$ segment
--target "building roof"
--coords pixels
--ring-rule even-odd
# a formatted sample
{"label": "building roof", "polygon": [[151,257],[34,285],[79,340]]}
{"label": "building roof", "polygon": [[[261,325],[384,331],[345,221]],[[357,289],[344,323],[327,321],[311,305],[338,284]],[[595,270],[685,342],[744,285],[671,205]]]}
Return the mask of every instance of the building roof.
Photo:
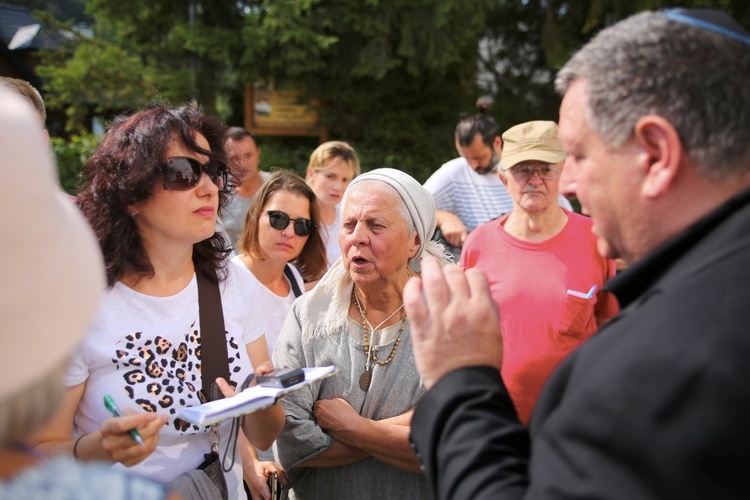
{"label": "building roof", "polygon": [[12,50],[34,49],[51,48],[49,37],[39,34],[40,23],[33,16],[30,9],[20,6],[5,4],[0,4],[0,42],[3,46]]}

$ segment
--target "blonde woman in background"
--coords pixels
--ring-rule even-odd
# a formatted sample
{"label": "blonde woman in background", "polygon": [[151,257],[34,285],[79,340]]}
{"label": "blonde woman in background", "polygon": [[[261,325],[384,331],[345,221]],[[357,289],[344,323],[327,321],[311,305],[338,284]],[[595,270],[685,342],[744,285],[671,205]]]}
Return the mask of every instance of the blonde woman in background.
{"label": "blonde woman in background", "polygon": [[339,204],[347,187],[354,177],[360,174],[360,166],[358,158],[353,148],[345,142],[339,141],[328,141],[319,146],[311,155],[305,179],[315,193],[322,223],[325,228],[322,233],[326,247],[327,263],[329,269],[341,256],[341,250],[338,240],[340,229],[340,219]]}

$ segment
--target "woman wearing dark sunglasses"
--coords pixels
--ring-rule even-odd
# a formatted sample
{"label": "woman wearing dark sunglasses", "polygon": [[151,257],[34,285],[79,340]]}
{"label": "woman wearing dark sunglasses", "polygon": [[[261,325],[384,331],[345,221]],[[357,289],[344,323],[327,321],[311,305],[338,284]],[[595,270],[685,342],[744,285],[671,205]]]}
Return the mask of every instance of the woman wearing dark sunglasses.
{"label": "woman wearing dark sunglasses", "polygon": [[[244,267],[256,285],[258,299],[264,312],[268,350],[272,354],[284,320],[297,295],[304,290],[303,278],[308,281],[318,280],[327,268],[325,246],[318,226],[320,222],[315,194],[303,179],[292,173],[277,170],[261,188],[254,198],[246,215],[237,250],[241,254],[233,259]],[[284,470],[273,462],[273,453],[260,453],[261,463],[255,453],[252,468],[246,467],[246,479],[253,495],[258,498],[265,497],[261,492],[267,489],[265,482],[269,474],[276,472],[285,484]],[[256,475],[248,474],[248,469],[254,469]]]}
{"label": "woman wearing dark sunglasses", "polygon": [[[227,173],[222,142],[224,126],[189,107],[171,108],[159,107],[140,112],[113,125],[86,166],[85,187],[78,197],[81,209],[94,230],[104,255],[108,285],[97,317],[68,372],[62,408],[39,439],[40,447],[49,451],[66,451],[81,461],[98,460],[114,462],[114,466],[167,483],[200,465],[210,448],[210,428],[191,425],[176,416],[182,407],[201,404],[201,344],[197,276],[219,283],[232,385],[240,384],[252,371],[265,372],[271,369],[263,334],[264,326],[256,294],[245,272],[224,259],[230,251],[223,236],[215,232],[218,211],[227,203]],[[264,449],[270,446],[283,424],[283,410],[276,406],[245,417],[243,431],[251,443]],[[244,498],[241,463],[239,459],[225,476],[230,498]],[[127,415],[113,419],[102,402],[109,394]],[[220,449],[229,445],[231,420],[219,425]],[[127,431],[136,428],[144,444],[139,444]],[[219,384],[224,395],[232,395],[233,389],[227,383]]]}
{"label": "woman wearing dark sunglasses", "polygon": [[266,340],[268,349],[271,354],[287,312],[296,298],[295,287],[304,292],[304,281],[318,280],[326,270],[326,259],[325,248],[319,226],[319,214],[315,195],[310,187],[296,174],[280,170],[274,173],[255,196],[246,215],[237,250],[240,254],[232,260],[248,271],[262,301],[266,328]]}

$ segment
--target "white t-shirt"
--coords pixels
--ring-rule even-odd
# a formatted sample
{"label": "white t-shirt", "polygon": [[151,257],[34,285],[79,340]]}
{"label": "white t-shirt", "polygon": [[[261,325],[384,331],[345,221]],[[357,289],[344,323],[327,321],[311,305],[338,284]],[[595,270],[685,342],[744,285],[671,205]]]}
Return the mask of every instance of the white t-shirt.
{"label": "white t-shirt", "polygon": [[333,223],[325,226],[325,230],[322,234],[326,248],[327,260],[329,269],[341,256],[341,248],[339,242],[339,236],[341,227],[340,204],[335,207],[335,217]]}
{"label": "white t-shirt", "polygon": [[[437,210],[450,212],[457,216],[470,232],[479,225],[494,219],[513,210],[513,200],[496,172],[481,174],[476,173],[463,157],[458,157],[444,164],[428,178],[423,186],[433,195]],[[564,196],[560,195],[557,202],[564,208],[572,210],[570,203]]]}
{"label": "white t-shirt", "polygon": [[[264,312],[264,321],[267,328],[265,332],[269,353],[269,358],[271,358],[283,324],[290,309],[296,298],[290,284],[290,293],[285,297],[281,297],[270,290],[260,282],[240,259],[239,255],[231,260],[248,274],[253,283],[254,289],[255,300],[259,302],[261,310]],[[304,282],[299,272],[293,265],[289,264],[300,290],[304,293]]]}
{"label": "white t-shirt", "polygon": [[513,209],[513,200],[496,172],[484,174],[477,174],[463,157],[458,157],[444,164],[428,178],[424,186],[433,196],[438,210],[448,211],[457,216],[470,232],[478,225],[493,219]]}
{"label": "white t-shirt", "polygon": [[[74,418],[74,434],[78,436],[98,430],[102,422],[111,416],[102,403],[104,395],[110,394],[121,409],[142,407],[170,417],[160,433],[158,446],[150,456],[138,465],[128,468],[118,463],[114,467],[167,483],[182,473],[198,466],[210,450],[207,427],[198,427],[176,418],[179,408],[201,404],[196,393],[202,386],[198,353],[200,334],[197,282],[195,276],[183,290],[171,297],[154,297],[139,293],[119,282],[106,291],[96,319],[83,344],[74,357],[66,378],[66,385],[73,386],[86,382],[85,390]],[[256,290],[246,273],[242,272],[232,263],[227,263],[228,277],[220,286],[227,340],[231,382],[240,385],[252,370],[245,346],[264,334],[265,325]],[[242,465],[238,450],[234,466],[226,476],[230,498],[245,498],[242,482]],[[224,421],[219,428],[222,439],[228,439],[231,421]]]}

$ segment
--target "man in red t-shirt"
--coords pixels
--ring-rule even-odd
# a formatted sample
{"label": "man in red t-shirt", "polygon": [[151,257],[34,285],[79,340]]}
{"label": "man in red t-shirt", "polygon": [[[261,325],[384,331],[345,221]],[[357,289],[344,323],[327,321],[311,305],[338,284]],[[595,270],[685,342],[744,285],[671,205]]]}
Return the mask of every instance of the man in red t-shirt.
{"label": "man in red t-shirt", "polygon": [[504,348],[502,376],[522,422],[527,425],[542,387],[553,370],[564,357],[591,335],[606,320],[617,314],[617,304],[613,296],[602,290],[603,285],[615,272],[615,261],[605,259],[598,253],[590,219],[562,208],[557,204],[559,178],[565,157],[557,135],[557,125],[550,121],[533,121],[514,126],[503,134],[504,149],[501,161],[500,177],[511,195],[514,207],[509,214],[480,226],[471,232],[464,245],[459,263],[465,268],[478,267],[484,271],[489,281],[492,297],[499,306]]}

